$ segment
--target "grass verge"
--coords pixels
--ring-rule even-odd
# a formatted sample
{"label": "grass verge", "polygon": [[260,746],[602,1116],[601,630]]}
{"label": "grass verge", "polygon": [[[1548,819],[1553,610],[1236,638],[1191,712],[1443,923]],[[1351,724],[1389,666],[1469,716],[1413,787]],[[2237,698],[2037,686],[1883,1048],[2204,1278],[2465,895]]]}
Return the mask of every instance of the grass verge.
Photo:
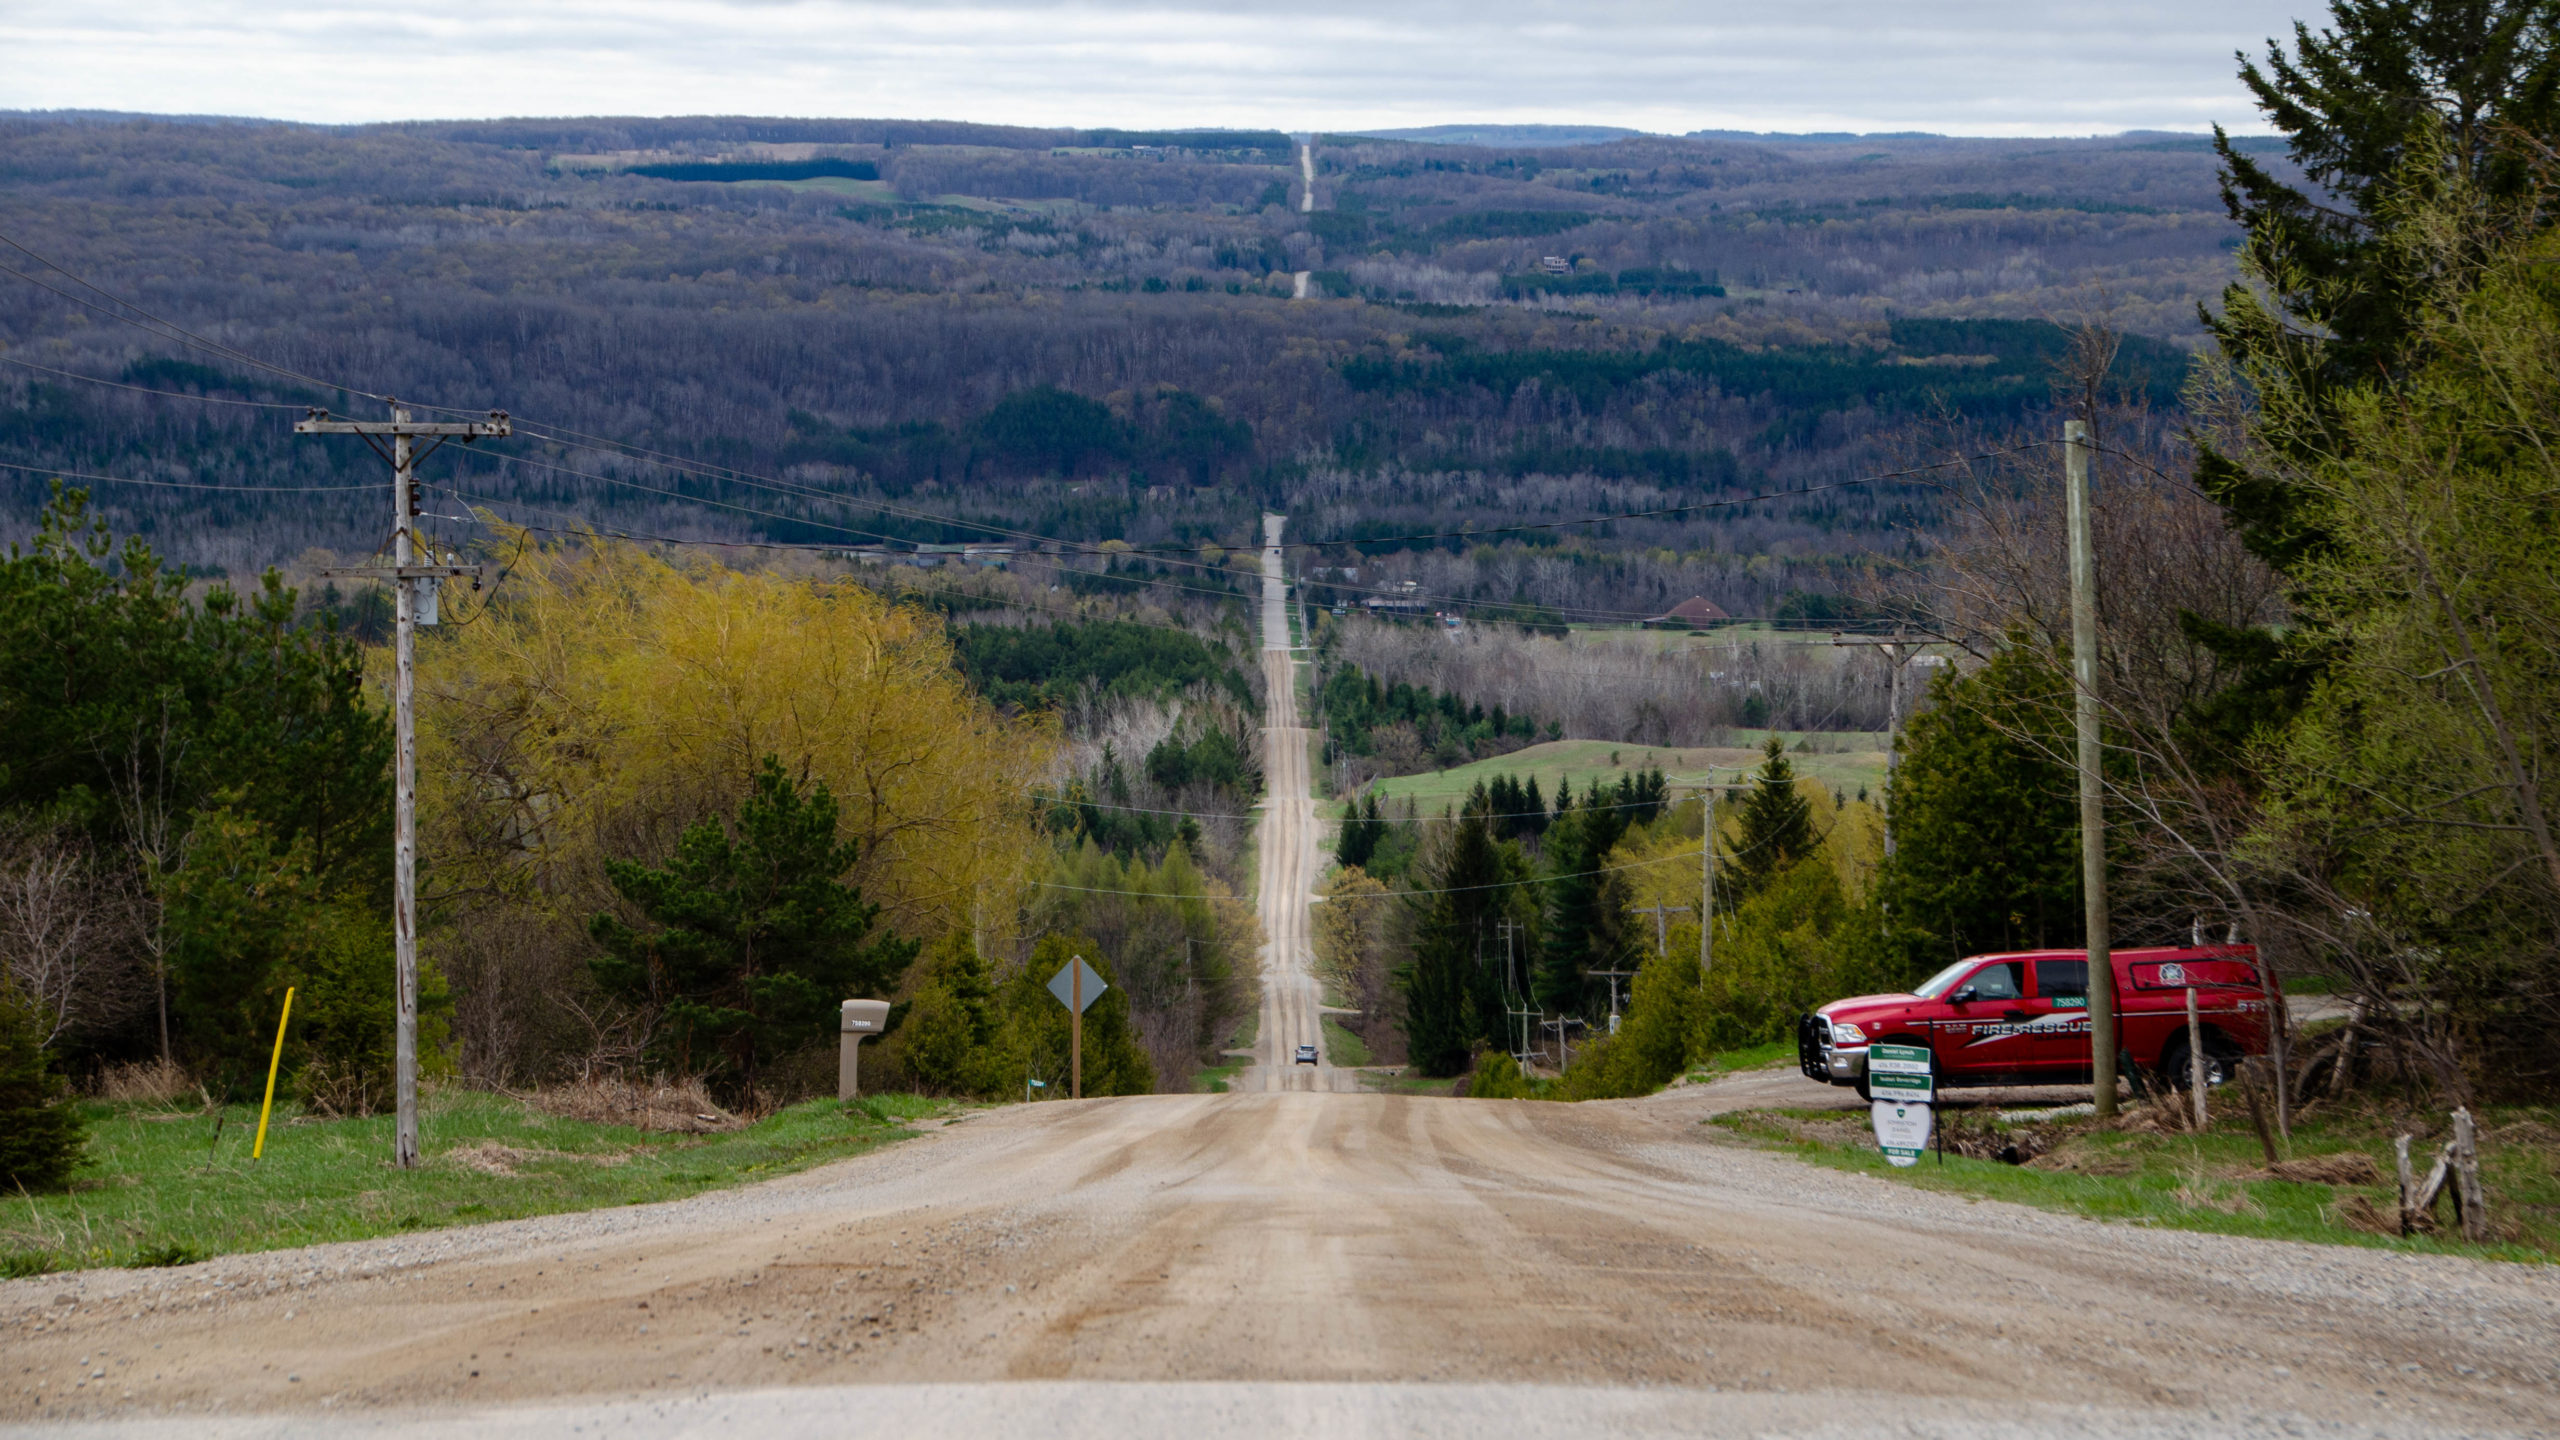
{"label": "grass verge", "polygon": [[1766,1044],[1716,1053],[1690,1069],[1688,1079],[1694,1083],[1703,1083],[1733,1072],[1760,1069],[1794,1062],[1797,1054],[1794,1041],[1778,1041]]}
{"label": "grass verge", "polygon": [[1193,1093],[1227,1093],[1235,1076],[1252,1063],[1250,1055],[1236,1052],[1249,1052],[1258,1040],[1260,1007],[1257,1003],[1245,1015],[1222,1053],[1227,1056],[1223,1064],[1203,1068],[1194,1075]]}
{"label": "grass verge", "polygon": [[1356,1067],[1371,1064],[1371,1054],[1364,1041],[1344,1026],[1332,1015],[1320,1017],[1327,1058],[1331,1065]]}
{"label": "grass verge", "polygon": [[1235,1056],[1222,1065],[1204,1068],[1195,1073],[1193,1093],[1228,1093],[1237,1074],[1252,1062],[1248,1058]]}
{"label": "grass verge", "polygon": [[255,1107],[177,1111],[154,1105],[83,1102],[90,1129],[88,1161],[67,1193],[13,1196],[0,1211],[0,1277],[67,1268],[175,1265],[225,1254],[376,1237],[480,1222],[665,1200],[793,1172],[867,1151],[910,1134],[905,1122],[948,1108],[948,1102],[896,1095],[867,1098],[848,1108],[832,1100],[808,1101],[726,1134],[680,1135],[563,1118],[500,1095],[448,1089],[428,1096],[422,1114],[423,1164],[405,1173],[389,1165],[393,1122],[388,1115],[344,1120],[282,1115],[270,1126],[263,1159],[251,1160]]}
{"label": "grass verge", "polygon": [[[1951,1135],[1977,1151],[2008,1145],[2033,1156],[2020,1165],[1958,1154],[1930,1155],[1911,1168],[1892,1167],[1877,1151],[1866,1115],[1829,1110],[1744,1110],[1716,1116],[1707,1121],[1738,1137],[1830,1168],[1871,1174],[1918,1188],[2015,1202],[2100,1220],[2258,1237],[2539,1262],[2560,1258],[2560,1133],[2550,1109],[2492,1108],[2481,1118],[2483,1181],[2497,1241],[2484,1247],[2464,1243],[2457,1232],[2398,1237],[2381,1221],[2395,1212],[2390,1138],[2401,1129],[2422,1132],[2412,1152],[2429,1155],[2443,1137],[2425,1138],[2426,1120],[2369,1111],[2322,1115],[2295,1123],[2292,1156],[2360,1155],[2374,1162],[2374,1184],[2298,1183],[2268,1176],[2263,1151],[2244,1116],[2230,1116],[2201,1133],[2143,1129],[2139,1122],[2104,1130],[2085,1120],[2041,1124],[1999,1122],[1995,1111],[1954,1109]],[[2439,1202],[2443,1223],[2451,1229],[2451,1206]]]}

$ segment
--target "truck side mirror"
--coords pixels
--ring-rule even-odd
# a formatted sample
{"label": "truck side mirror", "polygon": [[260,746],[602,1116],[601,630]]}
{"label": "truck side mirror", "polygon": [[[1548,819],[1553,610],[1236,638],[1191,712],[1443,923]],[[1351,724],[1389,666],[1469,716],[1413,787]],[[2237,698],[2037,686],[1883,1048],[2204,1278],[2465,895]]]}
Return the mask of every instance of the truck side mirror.
{"label": "truck side mirror", "polygon": [[1962,1004],[1974,1001],[1977,997],[1975,987],[1968,985],[1957,990],[1950,998],[1950,1003]]}

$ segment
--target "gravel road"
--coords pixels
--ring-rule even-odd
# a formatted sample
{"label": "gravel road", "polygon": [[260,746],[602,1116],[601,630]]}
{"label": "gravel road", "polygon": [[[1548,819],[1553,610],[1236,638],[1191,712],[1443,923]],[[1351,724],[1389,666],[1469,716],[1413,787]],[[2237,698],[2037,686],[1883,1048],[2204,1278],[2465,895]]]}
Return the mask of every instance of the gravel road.
{"label": "gravel road", "polygon": [[0,1431],[217,1435],[551,1433],[592,1422],[612,1434],[838,1433],[851,1415],[902,1416],[900,1435],[1024,1430],[1072,1434],[1417,1433],[1532,1434],[1597,1425],[1626,1433],[1821,1433],[1890,1415],[1913,1433],[2528,1435],[2560,1432],[2560,1276],[2549,1269],[2110,1226],[1804,1166],[1724,1141],[1698,1117],[1718,1103],[1711,1085],[1641,1101],[1573,1106],[1328,1093],[1148,1097],[1005,1107],[818,1172],[679,1202],[219,1261],[177,1270],[92,1272],[0,1284]]}
{"label": "gravel road", "polygon": [[[1240,1073],[1230,1088],[1243,1090],[1358,1091],[1358,1072],[1333,1067],[1321,1030],[1322,992],[1313,972],[1309,911],[1313,882],[1320,868],[1308,756],[1310,733],[1299,723],[1281,541],[1285,517],[1265,516],[1261,659],[1267,694],[1264,739],[1265,802],[1257,834],[1258,876],[1257,901],[1266,940],[1261,954],[1262,1000],[1252,1067]],[[1299,1066],[1293,1058],[1299,1045],[1314,1045],[1319,1060],[1314,1066]]]}

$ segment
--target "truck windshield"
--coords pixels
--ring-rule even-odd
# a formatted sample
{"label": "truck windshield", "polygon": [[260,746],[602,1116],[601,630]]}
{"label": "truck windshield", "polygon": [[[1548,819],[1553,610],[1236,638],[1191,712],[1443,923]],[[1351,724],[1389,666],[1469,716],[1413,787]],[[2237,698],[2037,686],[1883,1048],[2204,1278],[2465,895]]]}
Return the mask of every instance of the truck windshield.
{"label": "truck windshield", "polygon": [[1975,962],[1969,958],[1957,962],[1945,968],[1919,986],[1914,993],[1923,998],[1936,1000],[1967,973]]}

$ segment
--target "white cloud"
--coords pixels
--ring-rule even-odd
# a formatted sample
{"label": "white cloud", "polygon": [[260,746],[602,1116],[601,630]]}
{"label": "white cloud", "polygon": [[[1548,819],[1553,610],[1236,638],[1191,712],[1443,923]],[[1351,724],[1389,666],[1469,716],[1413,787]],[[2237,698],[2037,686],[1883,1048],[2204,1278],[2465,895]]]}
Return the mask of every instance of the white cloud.
{"label": "white cloud", "polygon": [[453,0],[432,7],[343,0],[12,0],[0,10],[0,108],[83,108],[265,116],[323,122],[534,115],[742,114],[931,117],[1028,124],[1218,124],[1340,130],[1462,121],[1618,124],[1648,129],[1919,130],[1988,135],[2100,133],[2136,128],[2257,127],[2230,56],[2284,30],[2303,6],[2256,0],[2054,5],[1964,0],[1936,4],[1489,0],[1473,3],[1251,5],[799,0]]}

